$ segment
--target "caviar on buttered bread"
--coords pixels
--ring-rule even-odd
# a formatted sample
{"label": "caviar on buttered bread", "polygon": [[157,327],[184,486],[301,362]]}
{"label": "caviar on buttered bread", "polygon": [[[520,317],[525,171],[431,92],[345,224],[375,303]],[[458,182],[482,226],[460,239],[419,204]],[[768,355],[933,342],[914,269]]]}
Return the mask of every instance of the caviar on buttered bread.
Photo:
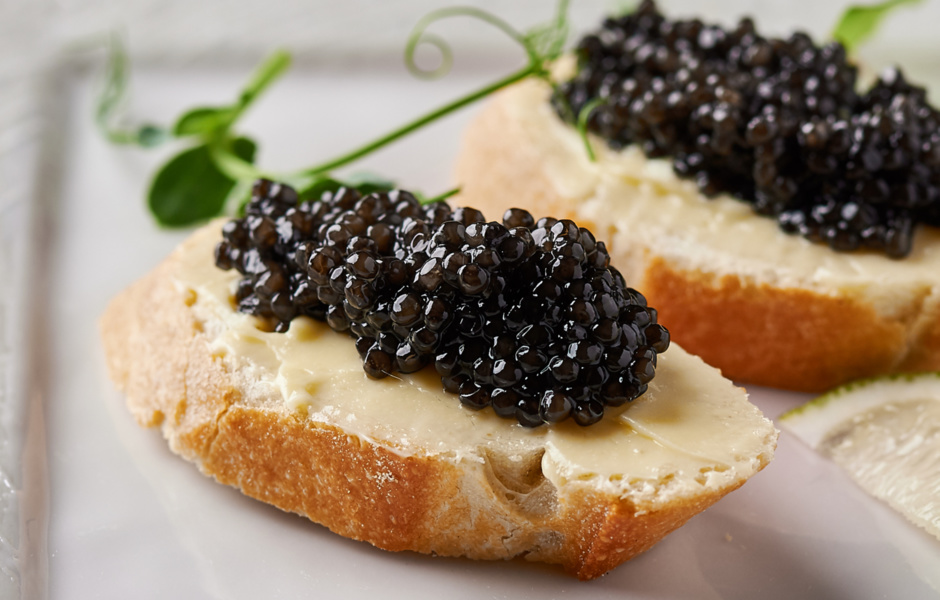
{"label": "caviar on buttered bread", "polygon": [[217,267],[237,269],[242,275],[235,297],[240,311],[275,320],[275,331],[286,331],[292,318],[303,315],[326,321],[336,332],[349,332],[362,356],[365,370],[372,378],[417,371],[432,363],[441,376],[444,388],[460,395],[461,402],[477,410],[492,405],[496,413],[532,427],[573,417],[579,425],[590,425],[602,418],[605,406],[619,406],[643,393],[654,376],[657,354],[669,347],[669,332],[656,322],[657,312],[610,267],[605,245],[570,220],[535,219],[525,210],[509,209],[501,222],[487,223],[481,212],[471,208],[451,209],[444,201],[422,206],[412,194],[400,190],[364,196],[350,187],[298,205],[295,190],[263,179],[257,184],[244,218],[227,222],[215,253]]}
{"label": "caviar on buttered bread", "polygon": [[300,513],[342,535],[384,548],[484,559],[524,558],[558,564],[582,579],[594,578],[646,549],[762,469],[772,458],[777,433],[743,393],[715,370],[672,343],[645,300],[611,265],[603,243],[570,220],[535,219],[525,210],[506,210],[502,223],[486,221],[480,211],[437,203],[424,206],[404,190],[368,195],[344,187],[313,202],[300,202],[292,188],[261,180],[243,218],[211,224],[199,231],[152,273],[116,298],[101,320],[110,371],[140,424],[161,427],[171,448],[220,481],[285,510]]}
{"label": "caviar on buttered bread", "polygon": [[[606,20],[600,30],[582,39],[574,52],[577,64],[560,65],[557,88],[529,80],[499,95],[468,130],[457,170],[462,200],[492,212],[511,204],[567,216],[585,224],[609,242],[614,264],[644,293],[676,340],[734,379],[795,390],[822,390],[858,377],[891,372],[940,368],[940,234],[940,113],[927,102],[924,90],[907,82],[900,71],[892,68],[866,89],[860,89],[855,68],[838,42],[820,46],[799,32],[786,39],[764,38],[748,18],[731,28],[664,17],[652,2],[644,2],[632,14]],[[591,162],[575,127],[584,121],[597,159]]]}
{"label": "caviar on buttered bread", "polygon": [[561,84],[552,101],[560,117],[579,114],[591,100],[602,99],[588,118],[588,128],[617,150],[637,143],[648,157],[671,157],[675,174],[695,181],[701,193],[710,198],[724,192],[751,204],[755,212],[775,218],[783,231],[802,235],[843,252],[867,247],[897,258],[909,255],[915,224],[940,225],[940,114],[926,102],[925,89],[909,84],[898,69],[890,69],[865,91],[858,91],[857,68],[847,60],[845,49],[837,41],[818,47],[806,34],[796,33],[786,40],[760,37],[749,18],[733,29],[705,25],[699,20],[671,21],[659,14],[652,2],[644,2],[635,14],[607,21],[598,33],[585,37],[577,47],[579,66],[575,77]]}

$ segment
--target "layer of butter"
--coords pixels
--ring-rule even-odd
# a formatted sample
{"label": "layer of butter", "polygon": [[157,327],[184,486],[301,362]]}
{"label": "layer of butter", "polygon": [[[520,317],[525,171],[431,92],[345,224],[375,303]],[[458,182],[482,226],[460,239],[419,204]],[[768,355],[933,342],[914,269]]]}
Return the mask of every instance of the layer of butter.
{"label": "layer of butter", "polygon": [[598,160],[590,162],[579,134],[557,117],[547,100],[550,90],[543,82],[531,80],[510,88],[504,101],[512,121],[522,128],[524,137],[539,150],[544,172],[563,198],[570,199],[576,218],[595,223],[599,239],[606,239],[615,248],[648,246],[675,264],[707,273],[739,273],[760,283],[865,297],[883,314],[892,316],[912,300],[939,292],[937,274],[940,270],[940,228],[919,227],[910,256],[899,261],[871,251],[838,253],[803,238],[781,232],[774,220],[755,215],[748,204],[726,195],[708,199],[701,195],[693,181],[677,178],[668,159],[648,159],[636,145],[614,152],[600,138],[590,138]]}
{"label": "layer of butter", "polygon": [[215,222],[199,232],[179,249],[181,266],[175,282],[202,323],[214,353],[234,373],[249,382],[249,395],[256,399],[279,398],[301,416],[341,427],[350,434],[386,445],[402,455],[442,455],[454,460],[483,461],[488,446],[520,459],[543,447],[542,471],[553,483],[582,482],[651,502],[663,490],[670,496],[699,493],[703,485],[720,487],[751,475],[769,458],[767,444],[776,434],[773,427],[747,399],[745,392],[720,376],[719,372],[675,345],[660,357],[657,374],[648,392],[625,408],[613,410],[603,421],[585,429],[567,421],[559,426],[528,429],[496,416],[491,410],[474,411],[463,407],[456,396],[445,392],[433,368],[411,375],[374,380],[365,375],[351,337],[332,331],[326,324],[307,318],[294,319],[287,333],[267,332],[259,319],[233,311],[232,290],[239,274],[215,269],[212,258],[221,223]]}

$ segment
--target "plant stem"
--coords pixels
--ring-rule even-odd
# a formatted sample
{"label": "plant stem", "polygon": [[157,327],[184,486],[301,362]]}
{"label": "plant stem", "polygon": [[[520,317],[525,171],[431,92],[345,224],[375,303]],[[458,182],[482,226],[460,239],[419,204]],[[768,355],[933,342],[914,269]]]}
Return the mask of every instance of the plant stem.
{"label": "plant stem", "polygon": [[471,93],[400,127],[369,143],[332,160],[310,168],[283,175],[266,173],[235,155],[229,147],[226,139],[218,139],[210,143],[210,150],[214,161],[220,170],[235,180],[252,179],[265,176],[281,179],[289,177],[312,177],[325,174],[335,169],[350,163],[383,147],[436,120],[500,89],[518,81],[532,74],[534,67],[530,65],[504,78]]}
{"label": "plant stem", "polygon": [[295,174],[309,176],[322,174],[350,163],[372,152],[393,142],[419,128],[463,107],[500,89],[527,77],[534,72],[533,64],[526,67],[506,77],[458,99],[403,126],[359,148],[332,160],[298,172]]}
{"label": "plant stem", "polygon": [[213,161],[218,168],[233,181],[246,180],[254,180],[265,176],[265,174],[253,164],[242,159],[233,152],[230,146],[232,140],[227,138],[217,139],[209,143],[209,150]]}
{"label": "plant stem", "polygon": [[419,200],[422,205],[425,205],[443,201],[450,197],[460,193],[461,189],[462,188],[458,187],[429,198],[420,198]]}
{"label": "plant stem", "polygon": [[595,98],[583,106],[577,117],[576,127],[583,143],[590,162],[596,162],[596,156],[590,143],[588,136],[588,121],[592,112],[598,107],[604,104],[605,100],[601,98]]}
{"label": "plant stem", "polygon": [[243,90],[237,103],[229,124],[234,123],[242,114],[257,98],[264,91],[289,68],[292,60],[290,54],[283,50],[278,50],[268,57],[261,66],[256,69],[249,82]]}

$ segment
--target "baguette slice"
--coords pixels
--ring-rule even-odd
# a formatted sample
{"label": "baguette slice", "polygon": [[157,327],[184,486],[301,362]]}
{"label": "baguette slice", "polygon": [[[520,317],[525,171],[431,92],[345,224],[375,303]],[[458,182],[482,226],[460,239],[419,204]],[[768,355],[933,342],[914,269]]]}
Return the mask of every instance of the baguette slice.
{"label": "baguette slice", "polygon": [[233,311],[229,292],[238,274],[214,268],[211,249],[221,237],[219,221],[197,232],[155,270],[114,299],[100,322],[111,377],[126,394],[129,409],[142,426],[159,426],[173,451],[196,463],[204,473],[255,498],[305,516],[346,537],[370,542],[380,548],[484,559],[524,558],[557,564],[583,580],[596,577],[646,549],[762,469],[772,458],[778,432],[738,389],[715,370],[675,345],[661,356],[656,377],[645,395],[587,429],[568,422],[552,428],[525,429],[486,410],[476,412],[462,407],[456,396],[445,393],[433,372],[376,381],[366,377],[351,339],[307,318],[295,319],[287,333],[266,332],[261,321]]}
{"label": "baguette slice", "polygon": [[916,234],[912,255],[897,261],[872,252],[841,254],[797,236],[782,234],[773,220],[754,215],[748,205],[726,196],[707,200],[691,181],[678,179],[667,160],[648,160],[636,146],[617,152],[609,149],[603,140],[591,139],[598,161],[590,162],[578,133],[557,117],[548,103],[550,88],[540,81],[525,81],[497,94],[466,132],[455,172],[462,192],[456,201],[498,215],[511,204],[537,213],[569,217],[608,241],[613,263],[633,286],[643,291],[676,341],[734,380],[799,391],[822,391],[851,380],[880,374],[940,369],[940,230],[923,226]]}

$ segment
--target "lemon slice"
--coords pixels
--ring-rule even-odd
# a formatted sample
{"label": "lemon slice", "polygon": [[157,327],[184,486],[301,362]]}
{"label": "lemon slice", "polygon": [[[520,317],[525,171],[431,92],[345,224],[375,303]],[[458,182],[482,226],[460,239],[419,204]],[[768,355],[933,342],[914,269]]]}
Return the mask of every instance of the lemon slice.
{"label": "lemon slice", "polygon": [[940,372],[914,375],[902,375],[858,382],[839,388],[781,416],[779,424],[820,453],[835,461],[867,492],[886,502],[914,523],[940,539]]}

